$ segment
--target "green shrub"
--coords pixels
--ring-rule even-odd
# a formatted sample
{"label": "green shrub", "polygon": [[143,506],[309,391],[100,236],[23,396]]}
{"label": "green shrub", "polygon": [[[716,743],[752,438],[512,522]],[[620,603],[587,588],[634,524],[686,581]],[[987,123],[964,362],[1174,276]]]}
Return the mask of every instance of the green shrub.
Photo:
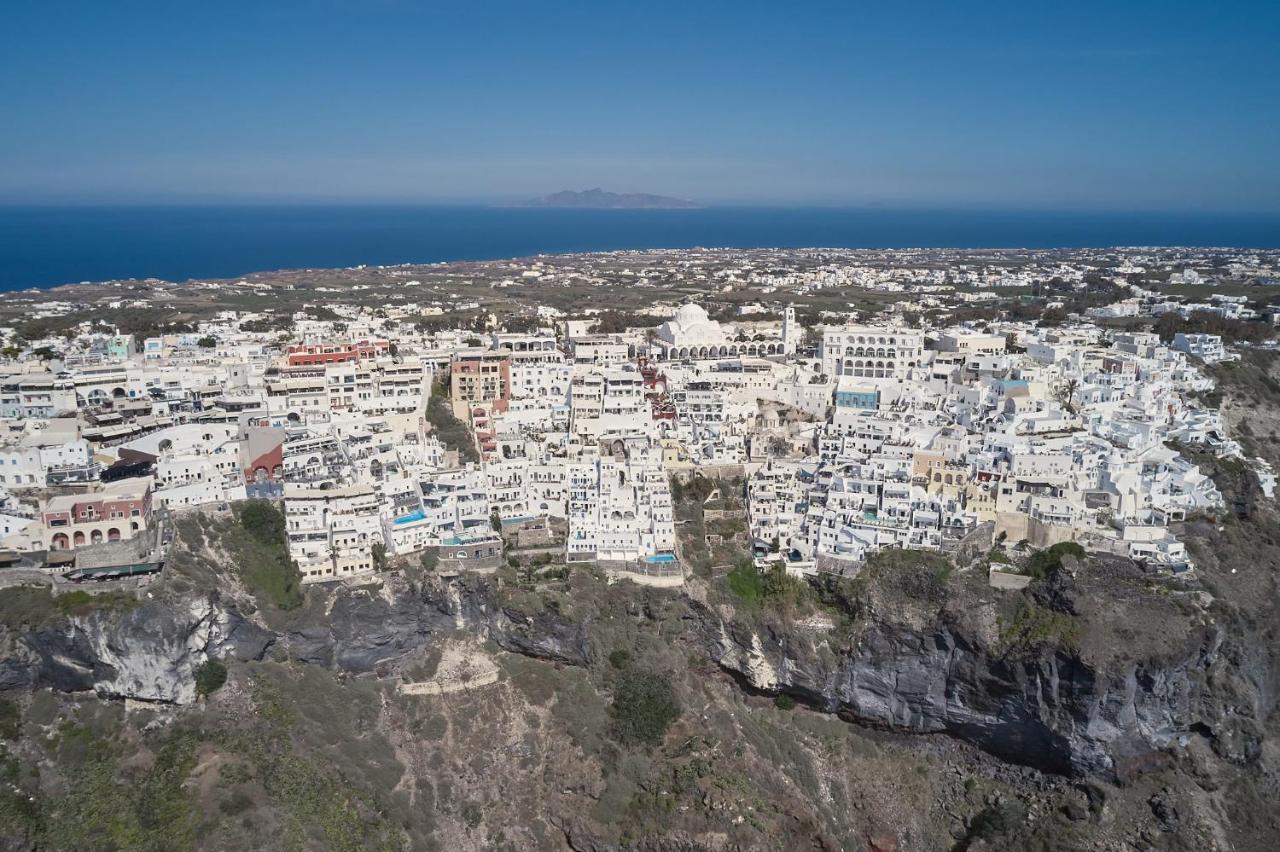
{"label": "green shrub", "polygon": [[795,699],[788,695],[784,694],[778,694],[774,699],[774,704],[779,710],[788,711],[795,709],[796,703]]}
{"label": "green shrub", "polygon": [[744,603],[752,607],[759,606],[764,597],[764,584],[760,572],[748,561],[738,563],[728,574],[727,579],[730,591]]}
{"label": "green shrub", "polygon": [[268,500],[249,500],[241,505],[237,514],[237,519],[243,528],[259,542],[265,544],[271,544],[285,541],[286,531],[284,515]]}
{"label": "green shrub", "polygon": [[0,739],[17,740],[21,731],[21,711],[17,704],[8,699],[0,698]]}
{"label": "green shrub", "polygon": [[613,736],[620,742],[629,746],[653,747],[661,743],[670,725],[679,717],[681,710],[669,680],[665,675],[628,667],[621,673],[610,710]]}
{"label": "green shrub", "polygon": [[763,571],[758,570],[749,557],[744,557],[727,573],[727,580],[730,591],[749,609],[756,610],[765,607],[785,611],[811,602],[812,593],[805,581],[789,576],[781,565],[775,565]]}
{"label": "green shrub", "polygon": [[219,537],[219,541],[230,555],[245,586],[261,601],[282,610],[293,610],[303,603],[300,573],[288,553],[283,513],[270,502],[263,500],[252,500],[238,505],[235,515],[235,523]]}
{"label": "green shrub", "polygon": [[868,558],[862,573],[879,587],[917,601],[940,605],[946,600],[946,592],[954,567],[947,557],[936,552],[910,549],[891,548],[877,552]]}
{"label": "green shrub", "polygon": [[196,667],[194,675],[197,693],[202,696],[208,696],[215,692],[225,684],[227,677],[227,670],[225,665],[217,659],[211,659]]}
{"label": "green shrub", "polygon": [[630,662],[631,658],[631,653],[626,649],[616,649],[609,654],[608,659],[612,668],[617,669],[625,669]]}
{"label": "green shrub", "polygon": [[137,606],[141,603],[133,594],[123,591],[116,591],[94,594],[79,590],[59,594],[53,601],[58,611],[65,616],[83,616],[95,611],[128,610]]}
{"label": "green shrub", "polygon": [[1077,648],[1079,640],[1079,625],[1070,615],[1043,607],[1028,599],[1024,598],[1019,600],[1011,615],[999,617],[999,635],[995,651],[1001,656],[1018,656],[1027,654],[1047,646],[1073,650]]}
{"label": "green shrub", "polygon": [[99,610],[111,611],[132,609],[141,603],[133,594],[123,591],[116,591],[94,594],[81,590],[75,590],[54,596],[48,588],[13,587],[0,590],[0,624],[15,630],[35,630],[61,622],[68,616],[84,616]]}
{"label": "green shrub", "polygon": [[55,605],[53,596],[47,588],[36,588],[16,586],[0,590],[0,624],[14,630],[37,629],[57,619],[59,614]]}
{"label": "green shrub", "polygon": [[1069,556],[1079,559],[1085,559],[1087,555],[1085,549],[1080,545],[1074,542],[1061,542],[1043,550],[1038,551],[1030,557],[1027,567],[1027,573],[1033,577],[1042,579],[1061,567],[1063,558]]}
{"label": "green shrub", "polygon": [[[969,848],[975,841],[985,841],[989,843],[1014,834],[1025,823],[1027,816],[1026,806],[1015,799],[988,806],[974,818],[967,834],[958,848]],[[1016,844],[994,843],[994,848],[1016,848]]]}
{"label": "green shrub", "polygon": [[470,428],[454,415],[447,388],[443,382],[433,384],[426,411],[426,418],[432,427],[434,433],[446,447],[457,451],[462,462],[479,462],[479,456]]}

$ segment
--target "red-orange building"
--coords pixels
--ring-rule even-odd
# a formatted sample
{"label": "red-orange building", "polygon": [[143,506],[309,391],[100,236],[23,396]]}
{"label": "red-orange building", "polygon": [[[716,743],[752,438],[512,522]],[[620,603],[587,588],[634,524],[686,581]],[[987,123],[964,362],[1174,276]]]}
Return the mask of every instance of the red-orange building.
{"label": "red-orange building", "polygon": [[356,342],[342,343],[308,344],[290,346],[286,352],[288,366],[312,366],[344,363],[370,358],[389,353],[391,344],[385,340],[361,340]]}
{"label": "red-orange building", "polygon": [[510,354],[504,350],[484,350],[474,349],[456,353],[450,365],[450,381],[451,399],[456,416],[464,420],[468,415],[468,410],[478,404],[486,405],[497,413],[506,412],[511,396]]}
{"label": "red-orange building", "polygon": [[149,525],[151,517],[152,495],[149,480],[133,479],[110,484],[102,491],[89,494],[52,497],[43,507],[42,518],[46,547],[51,551],[104,542],[131,539]]}

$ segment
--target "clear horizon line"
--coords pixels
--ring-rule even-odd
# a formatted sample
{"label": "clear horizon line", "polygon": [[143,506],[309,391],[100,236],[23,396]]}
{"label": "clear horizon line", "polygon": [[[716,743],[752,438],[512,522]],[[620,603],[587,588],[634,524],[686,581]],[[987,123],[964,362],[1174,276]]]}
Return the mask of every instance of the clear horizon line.
{"label": "clear horizon line", "polygon": [[1146,205],[1125,206],[1085,203],[1033,205],[1023,202],[974,201],[950,202],[914,202],[867,200],[691,200],[695,207],[650,207],[540,206],[526,204],[529,199],[459,198],[417,199],[339,196],[335,197],[294,196],[276,197],[245,196],[241,197],[208,196],[145,198],[6,198],[0,195],[0,209],[139,208],[327,208],[455,208],[525,210],[547,212],[603,212],[694,213],[718,209],[879,210],[902,212],[989,212],[1100,215],[1151,215],[1184,216],[1208,215],[1257,217],[1280,216],[1280,208],[1182,207]]}

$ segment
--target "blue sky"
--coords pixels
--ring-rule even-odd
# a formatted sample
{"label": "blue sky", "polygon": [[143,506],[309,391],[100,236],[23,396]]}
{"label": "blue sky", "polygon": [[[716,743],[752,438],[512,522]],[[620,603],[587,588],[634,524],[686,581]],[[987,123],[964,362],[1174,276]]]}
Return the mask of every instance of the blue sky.
{"label": "blue sky", "polygon": [[712,203],[753,203],[1237,211],[1280,210],[1280,6],[1275,2],[875,3],[555,2],[344,0],[165,3],[98,2],[10,3],[0,15],[0,201],[500,201],[589,186],[677,195]]}

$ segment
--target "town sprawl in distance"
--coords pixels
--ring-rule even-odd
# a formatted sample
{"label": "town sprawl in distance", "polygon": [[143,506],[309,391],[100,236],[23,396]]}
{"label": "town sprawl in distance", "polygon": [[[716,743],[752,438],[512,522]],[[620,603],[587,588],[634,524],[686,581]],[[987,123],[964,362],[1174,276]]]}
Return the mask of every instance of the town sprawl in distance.
{"label": "town sprawl in distance", "polygon": [[1280,462],[1280,250],[1137,248],[1061,250],[688,249],[536,256],[510,260],[264,272],[223,280],[84,283],[8,294],[0,307],[0,729],[0,818],[18,848],[970,849],[1079,848],[1264,849],[1280,829],[1272,797],[1280,767],[1267,725],[1276,701],[1276,570],[1280,562],[1274,471]]}

